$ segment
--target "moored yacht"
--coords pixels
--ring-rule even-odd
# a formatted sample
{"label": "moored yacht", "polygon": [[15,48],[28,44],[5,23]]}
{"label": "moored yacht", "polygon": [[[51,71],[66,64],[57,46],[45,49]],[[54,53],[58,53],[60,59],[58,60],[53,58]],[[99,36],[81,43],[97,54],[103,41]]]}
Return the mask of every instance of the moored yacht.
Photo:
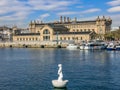
{"label": "moored yacht", "polygon": [[79,46],[80,50],[84,50],[84,49],[86,45],[86,43],[82,44]]}
{"label": "moored yacht", "polygon": [[92,43],[87,43],[84,48],[84,50],[92,50],[93,48]]}
{"label": "moored yacht", "polygon": [[77,49],[78,47],[78,45],[74,44],[70,44],[65,48],[70,49]]}
{"label": "moored yacht", "polygon": [[114,43],[110,42],[112,43],[109,43],[106,49],[107,50],[115,50],[115,46]]}
{"label": "moored yacht", "polygon": [[118,45],[115,45],[115,50],[120,50],[120,44],[116,44]]}
{"label": "moored yacht", "polygon": [[92,41],[89,42],[84,44],[82,44],[80,45],[80,49],[85,50],[100,50],[105,49],[106,45],[104,42]]}

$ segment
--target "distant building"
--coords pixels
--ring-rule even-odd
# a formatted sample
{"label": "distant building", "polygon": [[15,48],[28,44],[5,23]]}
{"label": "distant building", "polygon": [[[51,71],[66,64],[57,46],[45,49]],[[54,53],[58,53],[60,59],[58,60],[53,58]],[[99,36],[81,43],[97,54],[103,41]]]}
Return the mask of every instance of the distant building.
{"label": "distant building", "polygon": [[111,31],[114,31],[119,30],[120,27],[113,27],[112,26]]}
{"label": "distant building", "polygon": [[104,35],[105,33],[110,31],[111,30],[111,26],[112,22],[111,18],[107,18],[107,20],[104,16],[101,18],[99,18],[99,15],[95,20],[85,21],[77,21],[77,18],[75,18],[72,22],[71,19],[68,17],[63,17],[61,16],[59,21],[58,21],[51,23],[45,23],[37,21],[31,21],[29,25],[29,27],[30,33],[25,34],[23,33],[15,33],[13,37],[13,41],[29,41],[27,42],[34,41],[72,41],[72,40],[76,42],[82,41],[85,40],[90,40],[95,38],[94,35],[95,34],[100,34]]}
{"label": "distant building", "polygon": [[12,29],[8,27],[4,26],[1,26],[0,29],[0,41],[5,41],[3,42],[10,41],[12,40]]}
{"label": "distant building", "polygon": [[26,33],[30,33],[29,29],[28,28],[26,29],[18,28],[17,26],[13,26],[12,28],[13,32],[13,34],[19,34]]}

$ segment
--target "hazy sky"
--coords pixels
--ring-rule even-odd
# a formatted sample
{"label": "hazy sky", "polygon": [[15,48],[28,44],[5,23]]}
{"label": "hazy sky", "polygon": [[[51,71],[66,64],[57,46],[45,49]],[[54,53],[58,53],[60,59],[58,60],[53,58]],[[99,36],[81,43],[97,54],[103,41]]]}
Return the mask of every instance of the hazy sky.
{"label": "hazy sky", "polygon": [[9,26],[13,25],[17,25],[19,27],[27,27],[30,21],[33,20],[41,20],[45,22],[50,22],[58,20],[61,15],[64,16],[72,18],[77,17],[77,20],[92,20],[96,19],[97,16],[103,16],[103,15],[107,17],[111,17],[113,21],[112,26],[120,26],[120,0],[0,0],[0,26],[5,25]]}

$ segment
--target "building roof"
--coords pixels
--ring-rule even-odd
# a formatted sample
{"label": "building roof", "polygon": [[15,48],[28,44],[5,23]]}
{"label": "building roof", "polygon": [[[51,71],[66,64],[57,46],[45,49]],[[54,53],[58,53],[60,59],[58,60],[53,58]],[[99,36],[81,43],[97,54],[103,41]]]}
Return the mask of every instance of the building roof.
{"label": "building roof", "polygon": [[42,23],[33,22],[29,24],[42,25],[50,25],[51,24],[56,25],[60,24],[58,25],[67,24],[77,24],[82,23],[80,24],[89,23],[96,23],[96,20],[91,20],[87,21],[76,21],[64,22],[55,22],[57,23],[54,22]]}
{"label": "building roof", "polygon": [[96,23],[96,21],[94,20],[90,20],[92,21],[76,21],[76,23]]}
{"label": "building roof", "polygon": [[62,32],[56,33],[53,34],[91,34],[93,32],[91,31],[88,31],[84,32],[66,32],[60,33]]}
{"label": "building roof", "polygon": [[7,29],[11,30],[11,28],[4,26],[0,27],[1,32],[3,30],[9,30]]}
{"label": "building roof", "polygon": [[65,31],[65,32],[69,30],[64,26],[62,25],[50,25],[53,29],[55,31]]}
{"label": "building roof", "polygon": [[18,33],[20,34],[15,34],[15,36],[25,36],[28,35],[26,36],[30,35],[28,36],[36,35],[40,35],[40,33]]}

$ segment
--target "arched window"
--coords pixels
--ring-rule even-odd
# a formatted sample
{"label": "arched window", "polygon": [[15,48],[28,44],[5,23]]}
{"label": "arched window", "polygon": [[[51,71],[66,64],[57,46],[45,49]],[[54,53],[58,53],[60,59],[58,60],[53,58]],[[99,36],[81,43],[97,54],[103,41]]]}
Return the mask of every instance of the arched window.
{"label": "arched window", "polygon": [[92,29],[93,32],[96,30]]}
{"label": "arched window", "polygon": [[31,39],[32,38],[29,38],[29,42]]}
{"label": "arched window", "polygon": [[50,40],[50,36],[43,36],[43,40],[45,41],[49,41]]}
{"label": "arched window", "polygon": [[78,37],[76,37],[76,40],[78,40]]}
{"label": "arched window", "polygon": [[46,28],[43,32],[43,34],[50,34],[49,30],[47,29]]}
{"label": "arched window", "polygon": [[39,38],[36,38],[36,42],[38,39]]}
{"label": "arched window", "polygon": [[72,40],[74,40],[74,37],[72,37]]}
{"label": "arched window", "polygon": [[78,32],[79,32],[78,28],[77,31]]}
{"label": "arched window", "polygon": [[48,29],[45,29],[43,32],[43,34],[45,34],[43,37],[44,42],[45,41],[49,41],[50,39],[50,34],[49,36],[50,32]]}
{"label": "arched window", "polygon": [[64,40],[66,40],[66,37],[64,37]]}
{"label": "arched window", "polygon": [[81,39],[82,41],[82,36]]}
{"label": "arched window", "polygon": [[68,40],[70,40],[70,37],[68,37]]}
{"label": "arched window", "polygon": [[34,41],[34,38],[31,39]]}

